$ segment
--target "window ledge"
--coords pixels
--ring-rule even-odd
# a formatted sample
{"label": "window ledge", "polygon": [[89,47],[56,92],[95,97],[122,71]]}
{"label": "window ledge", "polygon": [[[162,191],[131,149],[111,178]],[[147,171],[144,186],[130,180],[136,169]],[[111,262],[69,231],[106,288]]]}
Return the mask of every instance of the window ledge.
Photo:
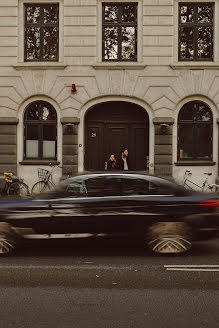
{"label": "window ledge", "polygon": [[187,165],[192,166],[213,166],[217,163],[213,161],[193,161],[189,160],[187,161],[178,161],[174,163],[177,166],[189,166]]}
{"label": "window ledge", "polygon": [[139,70],[143,70],[146,66],[147,65],[139,63],[133,62],[135,63],[125,62],[119,62],[114,63],[110,62],[111,63],[107,62],[102,63],[99,63],[91,65],[94,69],[99,70],[107,69],[110,70],[121,70],[128,69]]}
{"label": "window ledge", "polygon": [[59,165],[60,163],[59,161],[53,160],[24,160],[18,163],[21,165],[49,165],[51,163],[53,165]]}
{"label": "window ledge", "polygon": [[58,70],[62,70],[66,68],[67,66],[62,63],[52,62],[53,63],[49,62],[26,62],[24,63],[20,63],[13,65],[13,69],[14,68],[17,70],[29,70],[27,69],[36,70],[54,70],[54,69]]}
{"label": "window ledge", "polygon": [[195,70],[208,69],[219,69],[219,62],[181,62],[179,63],[174,63],[170,64],[170,67],[175,70],[180,69],[191,69]]}

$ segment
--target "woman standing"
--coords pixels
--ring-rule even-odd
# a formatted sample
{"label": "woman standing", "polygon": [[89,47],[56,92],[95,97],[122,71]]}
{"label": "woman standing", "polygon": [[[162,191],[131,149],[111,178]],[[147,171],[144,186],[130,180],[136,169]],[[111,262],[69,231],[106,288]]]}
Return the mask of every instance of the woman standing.
{"label": "woman standing", "polygon": [[108,170],[115,169],[116,167],[116,159],[114,155],[115,154],[111,154],[107,162],[106,163],[106,168],[104,169]]}

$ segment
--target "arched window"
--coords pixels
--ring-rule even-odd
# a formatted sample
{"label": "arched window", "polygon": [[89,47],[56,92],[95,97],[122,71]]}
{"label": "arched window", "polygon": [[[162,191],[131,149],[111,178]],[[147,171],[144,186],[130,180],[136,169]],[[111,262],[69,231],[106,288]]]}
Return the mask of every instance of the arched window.
{"label": "arched window", "polygon": [[178,160],[212,160],[212,142],[213,122],[212,113],[209,107],[204,103],[200,101],[192,101],[185,104],[181,109],[179,113],[178,120]]}
{"label": "arched window", "polygon": [[30,104],[26,109],[24,116],[24,159],[56,159],[57,153],[57,115],[55,110],[53,106],[47,102],[43,101],[35,101]]}

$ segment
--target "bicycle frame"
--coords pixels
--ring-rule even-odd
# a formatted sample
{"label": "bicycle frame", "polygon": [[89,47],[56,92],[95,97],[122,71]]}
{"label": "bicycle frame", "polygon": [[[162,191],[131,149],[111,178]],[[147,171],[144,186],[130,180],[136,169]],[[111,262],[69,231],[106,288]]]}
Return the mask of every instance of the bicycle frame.
{"label": "bicycle frame", "polygon": [[[213,191],[213,185],[210,185],[208,182],[208,177],[213,174],[209,173],[203,173],[206,174],[206,177],[202,185],[200,185],[189,179],[189,176],[192,175],[192,172],[188,170],[186,170],[184,176],[183,186],[186,187],[187,187],[192,190],[194,190],[191,186],[190,184],[199,188],[203,192],[207,191],[209,189],[211,191]],[[188,180],[188,184],[187,182]]]}

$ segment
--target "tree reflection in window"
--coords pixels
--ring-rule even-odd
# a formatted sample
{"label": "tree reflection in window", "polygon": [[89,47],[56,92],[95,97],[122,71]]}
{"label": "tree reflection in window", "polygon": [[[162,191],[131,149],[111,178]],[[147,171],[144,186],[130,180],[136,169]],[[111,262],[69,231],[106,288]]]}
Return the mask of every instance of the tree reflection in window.
{"label": "tree reflection in window", "polygon": [[179,6],[179,60],[183,61],[184,60],[196,61],[199,60],[213,60],[213,22],[214,4],[192,4],[180,3]]}
{"label": "tree reflection in window", "polygon": [[25,7],[25,53],[24,55],[25,61],[58,61],[58,37],[59,27],[58,29],[59,21],[59,9],[58,4],[35,4],[37,5],[26,4]]}
{"label": "tree reflection in window", "polygon": [[197,101],[198,102],[194,101],[187,103],[181,108],[178,119],[178,160],[212,160],[212,142],[213,124],[213,120],[212,113],[210,109],[205,103]]}
{"label": "tree reflection in window", "polygon": [[116,4],[113,3],[109,4],[103,4],[103,61],[137,61],[137,4],[133,3],[129,4],[126,3],[122,4]]}

